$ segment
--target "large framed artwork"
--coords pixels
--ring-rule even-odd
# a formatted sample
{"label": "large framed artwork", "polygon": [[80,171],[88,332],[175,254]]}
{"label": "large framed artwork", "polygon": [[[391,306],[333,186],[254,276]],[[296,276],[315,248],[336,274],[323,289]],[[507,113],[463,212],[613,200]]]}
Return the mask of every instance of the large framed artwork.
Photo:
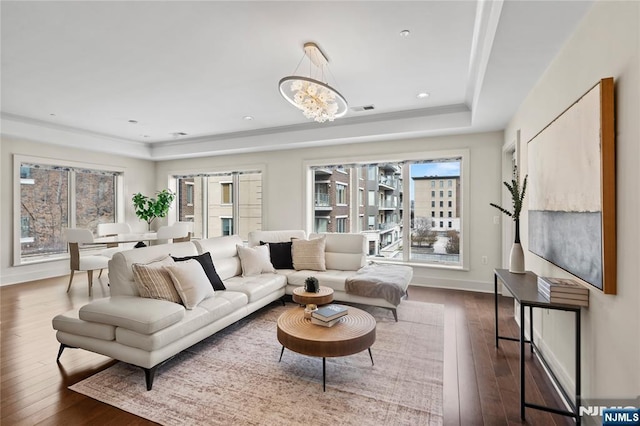
{"label": "large framed artwork", "polygon": [[529,205],[528,210],[529,250],[607,294],[616,294],[616,220],[614,90],[613,77],[601,80],[528,142]]}

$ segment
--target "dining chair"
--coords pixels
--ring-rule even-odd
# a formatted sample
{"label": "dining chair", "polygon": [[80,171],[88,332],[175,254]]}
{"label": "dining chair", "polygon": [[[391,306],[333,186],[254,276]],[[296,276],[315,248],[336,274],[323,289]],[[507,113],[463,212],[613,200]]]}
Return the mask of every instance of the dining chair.
{"label": "dining chair", "polygon": [[157,234],[157,240],[172,240],[172,242],[179,242],[190,241],[190,235],[189,230],[187,224],[179,222],[169,226],[162,226],[158,229]]}
{"label": "dining chair", "polygon": [[[100,223],[97,227],[97,231],[98,237],[116,236],[120,234],[131,234],[132,232],[130,225],[126,223]],[[106,244],[107,249],[100,253],[110,258],[116,253],[116,252],[133,248],[134,244],[111,243]]]}
{"label": "dining chair", "polygon": [[110,258],[101,254],[81,256],[79,248],[81,244],[91,244],[94,240],[92,232],[87,229],[75,228],[68,228],[64,230],[66,239],[69,246],[71,274],[67,290],[67,294],[70,290],[75,271],[87,271],[88,281],[88,294],[92,297],[93,270],[100,270],[99,277],[101,276],[103,269],[108,268],[108,263]]}

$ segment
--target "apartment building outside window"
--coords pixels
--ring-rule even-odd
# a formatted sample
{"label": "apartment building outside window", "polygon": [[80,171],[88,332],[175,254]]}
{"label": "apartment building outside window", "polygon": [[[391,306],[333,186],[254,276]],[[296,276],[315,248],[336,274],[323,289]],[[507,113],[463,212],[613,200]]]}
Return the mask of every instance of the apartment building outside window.
{"label": "apartment building outside window", "polygon": [[[309,184],[311,189],[320,178],[331,182],[335,194],[330,196],[332,201],[326,209],[318,209],[316,200],[311,201],[315,207],[310,213],[314,215],[312,221],[315,232],[361,232],[367,235],[369,254],[377,258],[405,262],[439,263],[456,267],[463,265],[461,253],[442,253],[449,237],[448,232],[456,232],[461,241],[460,250],[465,251],[465,241],[461,234],[462,212],[461,203],[463,186],[460,177],[464,157],[459,156],[391,162],[379,161],[373,164],[342,164],[338,166],[318,165],[309,165],[313,179]],[[444,208],[444,190],[437,191],[431,188],[448,186],[451,180],[452,198],[447,204],[454,203],[449,209],[457,213],[450,215]],[[350,185],[367,192],[367,202],[365,206],[360,205],[359,196],[353,196],[345,189]],[[453,172],[438,174],[436,179],[424,179],[424,171],[431,170],[453,170]],[[452,219],[448,222],[431,220],[433,218],[443,218],[448,216]],[[428,192],[418,182],[421,178],[429,187]],[[456,179],[442,178],[455,173]],[[431,206],[428,211],[424,211],[424,206]],[[464,154],[465,159],[469,154],[461,149]],[[348,220],[356,216],[359,220]]]}
{"label": "apartment building outside window", "polygon": [[[216,172],[207,172],[191,175],[178,175],[174,176],[180,202],[177,220],[182,221],[190,221],[194,223],[193,230],[193,238],[207,238],[224,235],[237,234],[245,240],[251,230],[262,230],[262,171],[250,171]],[[192,194],[192,205],[188,203],[190,190]]]}
{"label": "apartment building outside window", "polygon": [[99,223],[117,222],[117,204],[122,202],[122,195],[119,189],[122,178],[122,171],[103,166],[23,156],[14,156],[15,176],[20,180],[13,197],[19,214],[14,218],[15,228],[20,231],[15,235],[19,243],[15,245],[14,265],[40,261],[46,258],[65,257],[68,251],[63,229],[73,227],[88,229],[95,233]]}

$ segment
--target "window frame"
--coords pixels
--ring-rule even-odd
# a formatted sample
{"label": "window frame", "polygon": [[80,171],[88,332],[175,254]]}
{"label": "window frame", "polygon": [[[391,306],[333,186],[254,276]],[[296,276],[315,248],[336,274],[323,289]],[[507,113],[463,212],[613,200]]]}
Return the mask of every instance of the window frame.
{"label": "window frame", "polygon": [[[37,255],[22,259],[22,241],[21,198],[21,187],[24,180],[33,179],[30,177],[22,178],[21,167],[22,163],[28,163],[71,168],[110,172],[115,174],[115,222],[125,221],[124,177],[125,169],[121,167],[111,165],[65,160],[60,159],[16,154],[13,158],[13,235],[12,239],[13,245],[13,257],[12,266],[26,265],[69,259],[68,250],[63,253]],[[76,205],[75,181],[69,185],[68,201],[69,209],[67,227],[72,228],[76,226],[76,210],[71,207]]]}
{"label": "window frame", "polygon": [[[458,149],[416,152],[384,155],[364,155],[353,158],[338,157],[309,160],[303,161],[304,192],[303,201],[303,214],[305,229],[309,232],[314,229],[313,182],[313,168],[325,166],[329,164],[340,164],[358,166],[362,166],[374,163],[404,163],[408,165],[414,162],[446,160],[453,158],[460,158],[460,196],[458,206],[460,213],[460,262],[455,265],[428,263],[409,259],[409,249],[404,250],[402,259],[379,259],[379,261],[428,268],[459,270],[470,270],[470,214],[469,210],[470,202],[470,149]],[[402,237],[403,241],[409,241],[410,237],[410,181],[410,167],[403,167],[402,173],[403,187],[402,207],[404,212],[403,218]],[[360,232],[360,229],[351,229],[351,232]],[[432,187],[436,185],[433,180]]]}

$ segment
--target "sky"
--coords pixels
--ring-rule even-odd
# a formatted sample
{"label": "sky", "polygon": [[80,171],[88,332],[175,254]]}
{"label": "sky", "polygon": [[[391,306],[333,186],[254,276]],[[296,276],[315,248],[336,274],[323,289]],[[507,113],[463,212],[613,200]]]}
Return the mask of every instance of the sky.
{"label": "sky", "polygon": [[[439,163],[435,162],[431,163],[411,164],[410,173],[411,177],[436,176],[460,176],[460,161],[454,162],[443,162]],[[414,182],[411,178],[410,187],[410,192],[411,200],[414,200]]]}

